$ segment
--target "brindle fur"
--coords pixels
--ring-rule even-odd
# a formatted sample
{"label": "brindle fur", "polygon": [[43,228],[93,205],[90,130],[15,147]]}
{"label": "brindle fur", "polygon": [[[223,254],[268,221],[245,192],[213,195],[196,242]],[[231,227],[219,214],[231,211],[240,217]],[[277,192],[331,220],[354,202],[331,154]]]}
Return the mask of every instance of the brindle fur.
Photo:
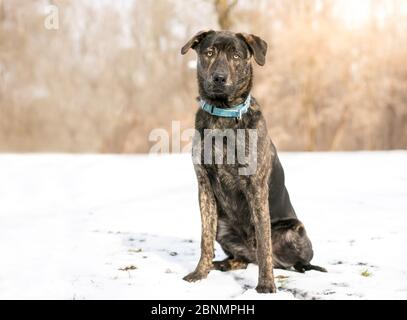
{"label": "brindle fur", "polygon": [[[211,269],[226,271],[246,267],[248,263],[257,263],[259,267],[258,292],[267,293],[276,291],[273,274],[273,267],[288,269],[292,267],[301,272],[312,269],[323,270],[310,264],[313,254],[311,243],[302,224],[297,218],[284,183],[284,172],[277,155],[276,149],[269,137],[265,120],[255,99],[252,98],[251,106],[246,114],[239,120],[213,116],[202,110],[197,111],[195,124],[201,143],[205,138],[204,129],[256,129],[258,137],[257,144],[257,171],[251,175],[238,175],[238,169],[243,165],[237,164],[196,164],[195,169],[198,181],[202,228],[201,249],[201,256],[195,271],[183,278],[188,281],[195,281],[205,278]],[[251,62],[252,56],[259,65],[265,64],[267,45],[262,39],[253,35],[237,34],[225,31],[210,31],[200,31],[181,49],[183,55],[192,47],[198,54],[198,69],[197,74],[200,98],[218,107],[225,108],[240,104],[246,99],[252,87],[253,72]],[[225,261],[214,261],[214,240],[217,240],[228,257]],[[221,81],[214,81],[218,75],[222,76]]]}

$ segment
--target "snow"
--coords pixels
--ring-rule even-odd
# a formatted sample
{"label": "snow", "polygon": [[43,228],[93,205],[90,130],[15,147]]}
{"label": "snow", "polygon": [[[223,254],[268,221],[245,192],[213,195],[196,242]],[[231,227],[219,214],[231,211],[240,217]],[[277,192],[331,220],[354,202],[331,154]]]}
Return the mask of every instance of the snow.
{"label": "snow", "polygon": [[[260,295],[255,292],[258,268],[250,264],[248,269],[224,273],[213,270],[206,280],[191,284],[182,280],[183,276],[194,269],[199,257],[200,219],[197,198],[197,187],[190,155],[144,156],[72,155],[0,155],[0,299],[278,299],[407,299],[407,151],[389,152],[311,153],[280,153],[291,198],[298,215],[305,225],[313,244],[315,253],[313,263],[328,268],[328,274],[312,271],[302,274],[291,271],[275,270],[276,282],[280,290],[274,295]],[[217,259],[225,257],[217,244]],[[137,269],[125,271],[119,270],[132,266]]]}

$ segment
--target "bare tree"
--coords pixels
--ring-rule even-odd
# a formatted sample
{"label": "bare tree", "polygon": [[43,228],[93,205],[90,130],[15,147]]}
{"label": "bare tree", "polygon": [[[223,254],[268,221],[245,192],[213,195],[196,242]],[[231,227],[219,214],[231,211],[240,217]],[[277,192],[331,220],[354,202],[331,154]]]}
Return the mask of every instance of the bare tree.
{"label": "bare tree", "polygon": [[[180,57],[179,48],[197,30],[207,27],[238,30],[257,34],[270,43],[266,66],[256,69],[254,94],[261,104],[273,138],[281,150],[341,150],[407,148],[407,19],[401,8],[403,0],[375,0],[369,22],[359,26],[356,32],[340,21],[334,10],[336,1],[300,0],[296,1],[276,0],[217,0],[180,2],[176,0],[134,1],[123,11],[114,0],[96,6],[89,2],[53,0],[0,0],[0,151],[137,152],[147,152],[151,146],[147,136],[153,128],[171,129],[171,120],[180,120],[182,128],[193,127],[193,118],[197,105],[194,99],[197,92],[193,53]],[[57,4],[60,14],[60,30],[44,29],[45,5]],[[380,20],[375,12],[384,6],[389,17]]]}
{"label": "bare tree", "polygon": [[231,17],[231,14],[234,7],[238,4],[238,0],[214,0],[215,9],[217,16],[218,23],[221,29],[224,30],[229,30],[231,29],[233,25],[233,21]]}

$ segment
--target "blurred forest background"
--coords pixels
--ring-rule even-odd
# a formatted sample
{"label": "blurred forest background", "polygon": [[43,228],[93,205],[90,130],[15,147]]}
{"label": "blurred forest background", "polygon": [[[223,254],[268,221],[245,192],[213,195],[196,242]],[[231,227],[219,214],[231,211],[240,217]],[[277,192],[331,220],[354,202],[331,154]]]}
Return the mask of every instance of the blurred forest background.
{"label": "blurred forest background", "polygon": [[[22,0],[0,0],[0,152],[93,152],[116,153],[148,152],[152,144],[147,137],[153,128],[165,128],[171,132],[171,120],[180,120],[182,128],[192,128],[197,104],[195,100],[197,93],[194,64],[195,52],[181,57],[180,48],[198,30],[210,28],[247,32],[259,35],[270,44],[266,65],[255,69],[254,95],[261,104],[274,141],[280,150],[354,150],[407,149],[407,3],[402,0],[180,0],[87,0],[80,1]],[[51,4],[58,7],[59,29],[48,30],[44,24]]]}

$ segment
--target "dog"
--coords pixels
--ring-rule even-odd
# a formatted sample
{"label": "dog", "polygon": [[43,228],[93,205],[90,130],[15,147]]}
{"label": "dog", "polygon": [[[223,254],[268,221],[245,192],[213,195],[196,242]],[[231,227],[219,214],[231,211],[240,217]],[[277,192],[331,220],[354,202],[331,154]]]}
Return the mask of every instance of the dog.
{"label": "dog", "polygon": [[[241,130],[255,130],[257,134],[256,153],[251,159],[256,162],[256,170],[251,174],[239,174],[242,163],[195,163],[194,167],[198,182],[202,226],[201,243],[201,257],[195,270],[183,279],[192,282],[206,278],[211,269],[224,271],[247,268],[248,263],[256,263],[259,267],[258,283],[256,289],[260,293],[275,293],[276,289],[272,268],[294,269],[303,272],[310,270],[326,271],[325,269],[310,264],[313,254],[312,244],[307,235],[304,225],[298,220],[285,185],[283,168],[279,160],[276,149],[268,135],[266,123],[256,99],[250,96],[253,80],[252,57],[260,67],[266,63],[267,43],[256,35],[223,31],[206,30],[198,32],[181,48],[181,54],[186,54],[190,49],[194,49],[198,56],[197,68],[200,108],[196,113],[195,126],[197,134],[192,145],[202,151],[207,152],[202,145],[208,133],[208,129],[236,131]],[[222,261],[214,261],[214,240],[219,243],[228,257]],[[246,134],[242,142],[247,142],[248,138]],[[210,151],[216,151],[216,145]],[[227,150],[224,144],[221,149]]]}

